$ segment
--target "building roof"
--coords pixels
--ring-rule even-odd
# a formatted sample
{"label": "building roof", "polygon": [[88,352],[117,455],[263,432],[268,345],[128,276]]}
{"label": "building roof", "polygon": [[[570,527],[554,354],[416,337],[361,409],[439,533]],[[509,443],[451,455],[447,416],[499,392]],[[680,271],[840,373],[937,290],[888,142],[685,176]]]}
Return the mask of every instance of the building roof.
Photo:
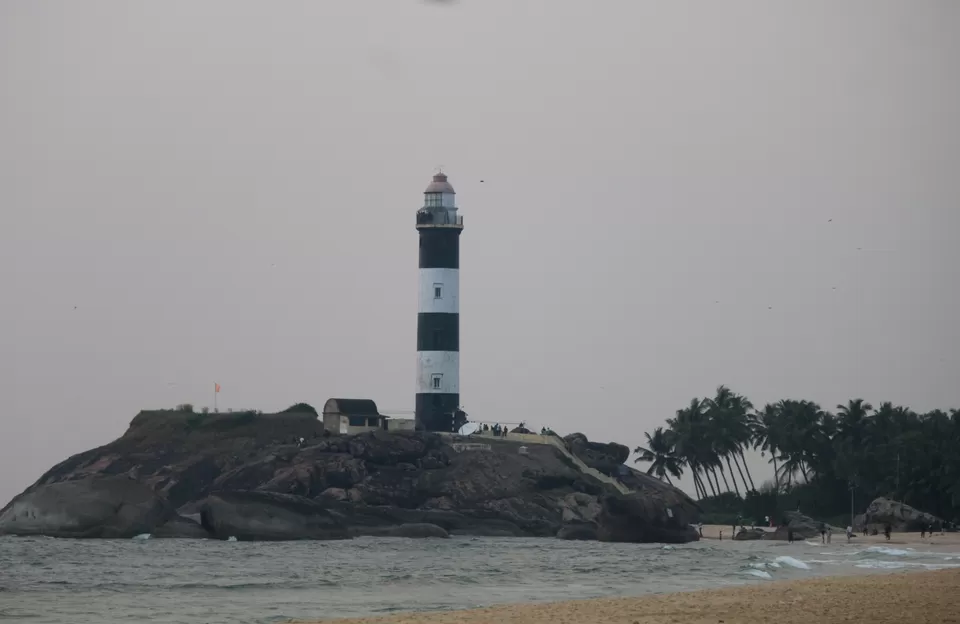
{"label": "building roof", "polygon": [[323,409],[323,414],[336,414],[366,416],[379,416],[377,406],[373,400],[365,399],[329,398],[325,403]]}
{"label": "building roof", "polygon": [[443,193],[456,194],[446,175],[442,173],[438,173],[433,176],[432,181],[423,193]]}

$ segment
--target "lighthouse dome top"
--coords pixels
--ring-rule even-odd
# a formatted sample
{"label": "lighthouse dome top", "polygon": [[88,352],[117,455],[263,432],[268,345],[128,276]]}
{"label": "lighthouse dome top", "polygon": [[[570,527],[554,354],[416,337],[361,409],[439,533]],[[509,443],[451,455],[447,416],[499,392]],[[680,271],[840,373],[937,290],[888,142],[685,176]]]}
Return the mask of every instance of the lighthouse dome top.
{"label": "lighthouse dome top", "polygon": [[455,192],[447,177],[444,173],[441,172],[434,175],[432,180],[424,192],[425,193],[434,193],[455,194]]}

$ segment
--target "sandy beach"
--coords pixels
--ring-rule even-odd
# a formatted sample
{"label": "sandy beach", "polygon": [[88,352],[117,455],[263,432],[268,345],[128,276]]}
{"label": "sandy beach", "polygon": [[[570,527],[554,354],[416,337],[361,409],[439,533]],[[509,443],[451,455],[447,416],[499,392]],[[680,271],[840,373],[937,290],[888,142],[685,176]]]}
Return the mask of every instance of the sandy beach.
{"label": "sandy beach", "polygon": [[[850,543],[875,545],[888,544],[919,546],[960,546],[960,532],[945,533],[922,537],[919,532],[912,532],[906,533],[894,532],[889,543],[882,534],[867,536],[855,534]],[[730,525],[703,525],[703,540],[716,540],[721,539],[726,540],[730,539],[734,528]],[[832,538],[834,543],[843,544],[847,543],[846,536],[842,533],[833,533]],[[770,532],[775,530],[772,528],[758,527]]]}
{"label": "sandy beach", "polygon": [[960,569],[943,571],[823,578],[635,598],[600,599],[540,604],[505,605],[475,610],[396,615],[374,618],[326,620],[337,624],[604,624],[791,624],[869,622],[873,624],[901,624],[906,621],[945,624],[960,624]]}

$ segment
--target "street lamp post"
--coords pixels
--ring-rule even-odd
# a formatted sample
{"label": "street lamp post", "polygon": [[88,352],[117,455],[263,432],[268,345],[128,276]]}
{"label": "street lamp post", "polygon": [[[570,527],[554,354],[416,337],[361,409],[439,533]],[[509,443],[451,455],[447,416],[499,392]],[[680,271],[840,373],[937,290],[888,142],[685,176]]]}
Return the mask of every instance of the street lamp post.
{"label": "street lamp post", "polygon": [[849,480],[850,502],[850,514],[851,512],[850,521],[850,526],[854,528],[855,506],[855,490],[857,486],[856,483],[856,476],[855,476]]}

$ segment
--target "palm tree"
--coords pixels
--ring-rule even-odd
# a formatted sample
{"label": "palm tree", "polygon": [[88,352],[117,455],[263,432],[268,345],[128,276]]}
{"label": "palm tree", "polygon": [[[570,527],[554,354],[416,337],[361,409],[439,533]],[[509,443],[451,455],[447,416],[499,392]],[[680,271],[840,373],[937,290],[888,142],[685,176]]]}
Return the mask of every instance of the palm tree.
{"label": "palm tree", "polygon": [[[745,488],[747,482],[743,478],[743,471],[749,480],[749,491],[757,491],[744,454],[744,448],[752,444],[752,435],[750,413],[753,408],[752,401],[741,395],[736,395],[732,403],[733,417],[735,424],[735,430],[737,434],[737,455],[734,455],[734,462],[741,473],[741,478],[744,482]],[[740,467],[742,461],[742,471]]]}
{"label": "palm tree", "polygon": [[860,398],[846,402],[834,416],[812,401],[785,399],[754,411],[748,400],[721,385],[711,399],[694,399],[669,420],[667,430],[650,432],[645,446],[637,449],[642,461],[656,462],[649,472],[669,481],[673,473],[667,465],[671,454],[680,465],[691,469],[698,498],[716,495],[727,485],[740,495],[740,484],[752,490],[753,481],[745,462],[744,450],[747,445],[758,450],[773,464],[776,491],[781,493],[784,486],[806,488],[797,495],[815,501],[821,515],[847,512],[850,498],[848,481],[855,478],[860,499],[897,494],[898,499],[945,519],[960,517],[960,410],[934,410],[919,416],[908,408],[885,402],[874,412],[870,404]]}
{"label": "palm tree", "polygon": [[677,454],[691,470],[699,495],[705,498],[707,494],[707,490],[703,483],[704,476],[715,496],[719,493],[712,480],[708,469],[710,462],[710,440],[706,430],[706,420],[704,416],[704,404],[699,398],[693,398],[688,407],[677,411],[674,418],[668,419],[667,424],[673,436]]}
{"label": "palm tree", "polygon": [[838,405],[837,422],[837,433],[842,437],[851,440],[858,448],[863,439],[867,424],[868,414],[873,407],[862,399],[854,399],[849,401],[847,405]]}
{"label": "palm tree", "polygon": [[[723,468],[718,460],[722,458],[726,462],[737,496],[741,495],[730,460],[732,454],[736,461],[736,454],[740,449],[741,440],[750,436],[745,421],[739,418],[739,411],[746,400],[733,392],[725,386],[720,385],[716,390],[716,396],[712,399],[705,399],[706,413],[709,423],[710,432],[713,443],[713,449],[717,456],[720,473],[729,492],[729,488]],[[744,475],[737,465],[742,481]],[[744,479],[744,488],[749,487]]]}
{"label": "palm tree", "polygon": [[773,463],[776,492],[780,492],[780,472],[777,461],[779,454],[784,443],[784,434],[780,416],[779,404],[773,404],[767,403],[762,410],[754,413],[751,417],[751,426],[753,434],[753,443],[755,449],[759,448],[762,453],[769,452],[771,456],[769,462]]}
{"label": "palm tree", "polygon": [[657,426],[652,436],[645,432],[647,442],[646,447],[637,447],[634,452],[640,455],[634,462],[651,462],[646,474],[652,475],[672,485],[670,474],[679,479],[682,475],[683,460],[677,454],[672,432]]}

